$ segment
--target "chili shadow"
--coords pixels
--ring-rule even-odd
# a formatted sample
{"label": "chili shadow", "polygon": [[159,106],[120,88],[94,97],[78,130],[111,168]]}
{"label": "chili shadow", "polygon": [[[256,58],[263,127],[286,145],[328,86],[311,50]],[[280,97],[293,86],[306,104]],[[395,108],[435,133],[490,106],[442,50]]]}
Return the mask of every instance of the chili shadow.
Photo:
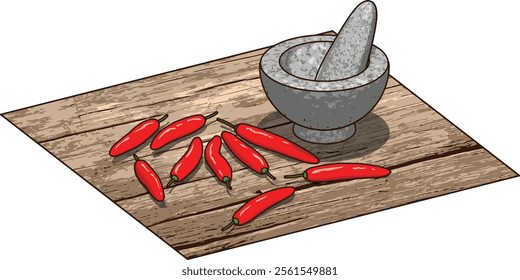
{"label": "chili shadow", "polygon": [[[147,191],[146,191],[146,195],[148,195],[149,199],[155,203],[159,208],[163,208],[167,207],[166,203],[166,199],[164,199],[164,200],[160,202],[154,199],[152,195]],[[145,186],[142,186],[144,190],[145,190],[147,189],[143,187]]]}
{"label": "chili shadow", "polygon": [[[218,180],[218,179],[209,166],[205,160],[204,163],[208,171],[212,174],[211,178],[216,181],[217,184],[221,186],[226,190],[228,195],[231,195],[231,191],[233,190],[229,190],[226,185],[226,184]],[[230,184],[231,188],[235,187],[233,185],[233,180],[232,178]]]}
{"label": "chili shadow", "polygon": [[159,202],[154,199],[153,198],[151,195],[149,195],[150,199],[160,208],[165,208],[167,207],[166,200],[166,199],[160,202]]}
{"label": "chili shadow", "polygon": [[[191,183],[191,179],[193,179],[199,171],[202,168],[204,159],[202,157],[201,160],[197,166],[195,168],[190,175],[187,176],[184,180],[180,181],[175,184],[175,183],[171,186],[167,188],[165,188],[165,192],[167,192],[169,193],[172,187],[177,186],[183,185],[189,183]],[[172,177],[168,176],[168,183],[171,178]]]}

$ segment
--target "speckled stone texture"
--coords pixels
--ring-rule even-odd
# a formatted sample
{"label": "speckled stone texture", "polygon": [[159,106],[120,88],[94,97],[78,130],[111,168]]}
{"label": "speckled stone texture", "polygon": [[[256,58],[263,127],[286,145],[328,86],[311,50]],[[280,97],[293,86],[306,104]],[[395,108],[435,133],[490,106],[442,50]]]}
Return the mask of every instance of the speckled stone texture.
{"label": "speckled stone texture", "polygon": [[367,67],[376,27],[377,15],[376,7],[372,1],[365,1],[358,5],[348,18],[339,32],[334,42],[327,53],[315,77],[316,80],[335,80],[342,79],[354,76],[360,73]]}
{"label": "speckled stone texture", "polygon": [[272,47],[262,56],[260,63],[260,76],[263,87],[269,100],[280,113],[299,126],[294,127],[295,135],[306,141],[316,143],[332,143],[345,140],[353,135],[354,127],[346,128],[368,114],[381,98],[389,76],[389,64],[386,55],[377,47],[373,46],[370,53],[370,62],[367,68],[356,76],[345,79],[330,81],[316,81],[309,78],[319,65],[327,50],[334,40],[336,36],[307,36],[287,40]]}
{"label": "speckled stone texture", "polygon": [[324,144],[329,144],[341,142],[353,136],[356,130],[354,123],[346,127],[334,130],[314,130],[310,129],[294,124],[293,127],[293,133],[299,138],[304,140],[308,142]]}

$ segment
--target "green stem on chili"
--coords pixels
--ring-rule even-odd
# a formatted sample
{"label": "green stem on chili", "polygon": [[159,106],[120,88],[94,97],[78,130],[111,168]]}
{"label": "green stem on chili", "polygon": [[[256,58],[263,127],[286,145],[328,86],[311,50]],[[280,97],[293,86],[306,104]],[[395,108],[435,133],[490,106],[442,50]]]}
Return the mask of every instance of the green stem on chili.
{"label": "green stem on chili", "polygon": [[269,172],[268,168],[262,168],[261,172],[264,174],[265,174],[270,178],[273,180],[276,180],[276,177]]}
{"label": "green stem on chili", "polygon": [[232,227],[233,226],[238,224],[239,222],[240,221],[236,218],[234,218],[231,222],[222,228],[221,231],[225,231]]}
{"label": "green stem on chili", "polygon": [[221,180],[226,183],[226,187],[230,190],[232,190],[231,184],[230,186],[231,181],[229,177],[225,177]]}
{"label": "green stem on chili", "polygon": [[218,111],[216,111],[206,116],[203,117],[206,119],[206,120],[215,116],[218,114]]}
{"label": "green stem on chili", "polygon": [[236,129],[236,125],[235,125],[228,121],[221,118],[217,118],[216,120],[234,129]]}
{"label": "green stem on chili", "polygon": [[307,174],[305,171],[302,175],[302,173],[298,174],[285,175],[284,177],[285,179],[294,178],[298,178],[303,177],[305,179],[307,178]]}
{"label": "green stem on chili", "polygon": [[178,182],[178,177],[174,175],[172,177],[171,175],[171,180],[169,181],[165,187],[166,188],[170,187],[171,186],[172,186],[169,192],[170,194],[177,185],[172,185],[177,182]]}
{"label": "green stem on chili", "polygon": [[161,117],[161,118],[157,120],[159,123],[167,119],[169,115],[167,114],[165,114],[165,115]]}
{"label": "green stem on chili", "polygon": [[174,175],[172,177],[171,175],[171,180],[167,183],[165,187],[169,187],[173,184],[178,181],[178,177]]}

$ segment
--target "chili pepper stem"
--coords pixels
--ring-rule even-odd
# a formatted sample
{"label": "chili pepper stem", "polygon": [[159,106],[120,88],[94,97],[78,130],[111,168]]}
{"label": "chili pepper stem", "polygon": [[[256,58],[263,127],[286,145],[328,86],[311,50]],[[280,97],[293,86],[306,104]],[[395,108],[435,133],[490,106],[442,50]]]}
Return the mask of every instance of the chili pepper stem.
{"label": "chili pepper stem", "polygon": [[270,178],[273,180],[276,180],[276,177],[273,175],[272,175],[268,170],[265,174]]}
{"label": "chili pepper stem", "polygon": [[237,222],[239,222],[237,218],[233,218],[233,220],[220,230],[223,231],[225,231],[237,224],[239,223]]}
{"label": "chili pepper stem", "polygon": [[233,226],[234,226],[234,222],[232,220],[231,222],[226,225],[226,226],[221,229],[221,231],[225,231]]}
{"label": "chili pepper stem", "polygon": [[236,129],[236,125],[235,125],[230,122],[220,118],[217,118],[216,120],[226,125],[232,127],[230,128]]}
{"label": "chili pepper stem", "polygon": [[226,183],[226,187],[230,190],[232,190],[232,188],[230,184],[231,183],[231,179],[229,177],[225,177],[221,180]]}
{"label": "chili pepper stem", "polygon": [[159,119],[158,120],[159,123],[167,119],[169,115],[167,114],[166,114]]}
{"label": "chili pepper stem", "polygon": [[269,172],[268,168],[262,168],[261,173],[265,174],[270,178],[273,180],[276,180],[276,177]]}
{"label": "chili pepper stem", "polygon": [[287,179],[291,178],[295,178],[304,177],[302,178],[307,179],[307,172],[305,172],[301,174],[297,174],[285,175],[284,178]]}
{"label": "chili pepper stem", "polygon": [[206,116],[203,117],[206,119],[206,120],[215,116],[218,114],[218,111],[216,111]]}
{"label": "chili pepper stem", "polygon": [[[165,188],[169,187],[176,182],[178,182],[178,177],[174,175],[172,175],[171,178],[171,180],[167,183],[165,187],[167,187]],[[169,193],[171,193],[173,189],[175,186],[176,185],[172,186],[172,188],[171,188]]]}
{"label": "chili pepper stem", "polygon": [[133,154],[134,159],[137,161],[139,161],[140,160],[138,156],[135,154]]}

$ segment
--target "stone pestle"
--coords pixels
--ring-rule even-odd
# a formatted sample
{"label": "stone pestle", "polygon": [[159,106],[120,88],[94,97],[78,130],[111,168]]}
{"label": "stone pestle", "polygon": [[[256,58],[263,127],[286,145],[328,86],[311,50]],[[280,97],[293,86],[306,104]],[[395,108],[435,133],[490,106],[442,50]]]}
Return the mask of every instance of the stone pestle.
{"label": "stone pestle", "polygon": [[324,57],[316,75],[315,80],[327,81],[343,79],[354,76],[364,71],[368,64],[377,22],[377,10],[375,4],[370,1],[364,1],[357,6],[347,19]]}

